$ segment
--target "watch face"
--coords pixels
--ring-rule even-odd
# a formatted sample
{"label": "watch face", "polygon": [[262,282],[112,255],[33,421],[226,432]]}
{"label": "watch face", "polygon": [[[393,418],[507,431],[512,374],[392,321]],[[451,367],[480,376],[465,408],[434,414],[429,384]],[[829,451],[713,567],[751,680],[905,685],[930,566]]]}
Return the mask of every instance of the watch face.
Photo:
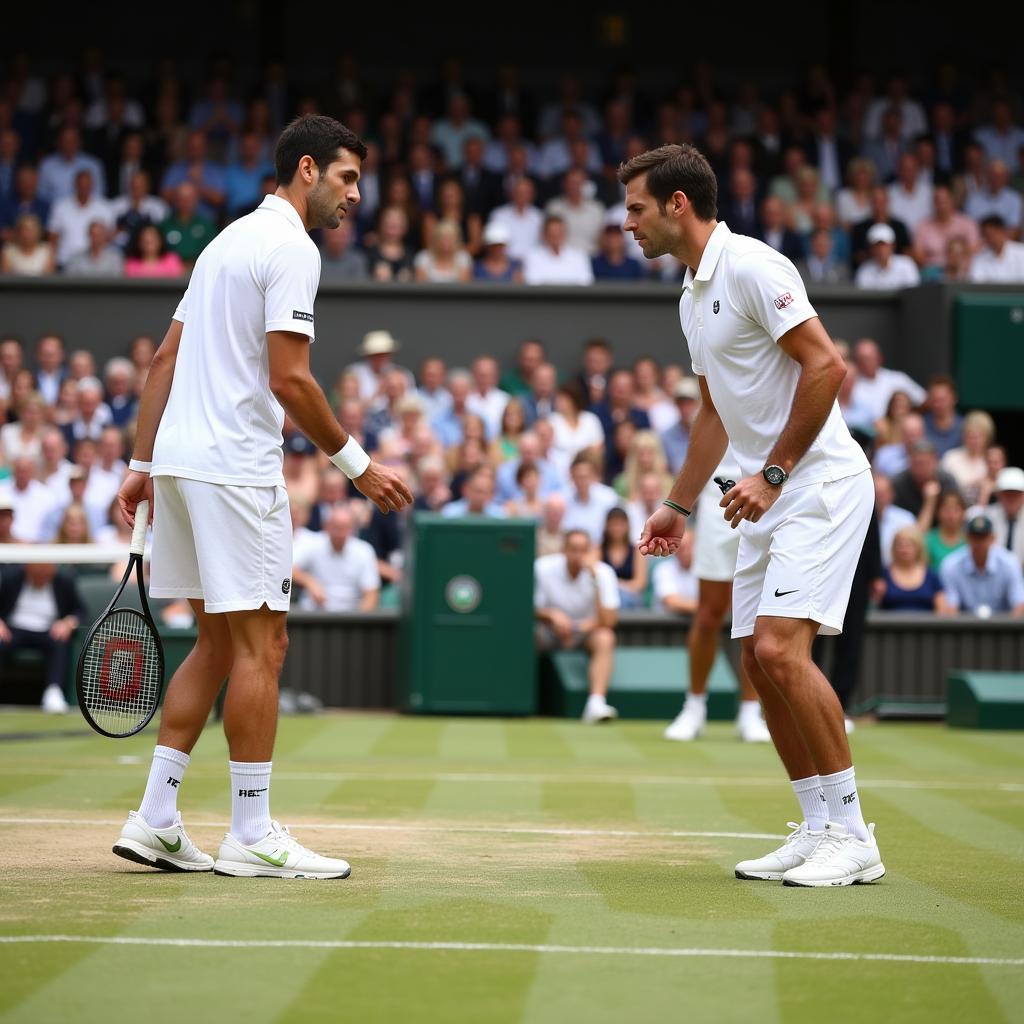
{"label": "watch face", "polygon": [[782,484],[785,476],[784,472],[779,466],[768,466],[763,472],[765,479],[771,484],[777,486]]}

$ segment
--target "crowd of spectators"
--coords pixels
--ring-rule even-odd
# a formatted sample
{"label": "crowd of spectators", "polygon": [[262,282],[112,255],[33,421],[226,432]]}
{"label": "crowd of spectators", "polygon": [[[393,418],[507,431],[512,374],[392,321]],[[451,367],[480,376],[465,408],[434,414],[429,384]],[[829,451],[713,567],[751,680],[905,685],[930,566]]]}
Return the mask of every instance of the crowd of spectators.
{"label": "crowd of spectators", "polygon": [[[339,421],[378,461],[401,470],[415,495],[414,510],[384,517],[286,420],[283,459],[294,527],[295,583],[300,607],[347,612],[397,602],[409,516],[416,510],[448,516],[525,517],[537,522],[537,557],[564,554],[567,535],[587,538],[588,562],[605,564],[616,579],[616,607],[686,611],[695,595],[688,547],[671,561],[642,559],[634,546],[646,518],[658,507],[685,457],[700,395],[696,380],[677,365],[660,365],[646,356],[622,363],[608,340],[593,337],[583,344],[578,367],[560,373],[539,339],[523,341],[512,366],[482,354],[469,368],[449,367],[436,355],[414,369],[402,365],[400,343],[385,329],[366,334],[353,361],[328,390]],[[865,337],[851,346],[837,340],[849,370],[838,397],[845,420],[872,458],[884,574],[874,585],[880,608],[1024,613],[1024,469],[1009,465],[991,417],[982,410],[960,410],[954,381],[940,375],[923,384],[884,364],[878,344]],[[86,350],[67,351],[62,338],[48,334],[28,352],[17,337],[0,338],[0,542],[125,542],[115,496],[126,469],[138,399],[154,349],[152,339],[140,337],[100,369]],[[189,609],[174,605],[161,611],[176,623]]]}
{"label": "crowd of spectators", "polygon": [[144,82],[126,78],[91,50],[82,68],[43,75],[25,54],[12,58],[0,91],[0,273],[33,275],[62,274],[107,277],[181,277],[221,226],[249,212],[274,188],[273,143],[282,125],[297,113],[319,111],[339,117],[368,141],[359,206],[352,221],[319,233],[324,281],[512,282],[583,285],[602,280],[680,279],[681,267],[670,257],[645,262],[636,243],[620,230],[626,214],[615,172],[619,163],[650,147],[670,142],[693,142],[708,156],[719,180],[719,215],[734,231],[758,237],[796,261],[809,284],[899,288],[927,281],[1024,282],[1022,231],[1024,152],[1021,100],[1000,74],[973,88],[947,63],[916,88],[899,73],[883,81],[867,73],[841,89],[824,67],[813,67],[794,88],[768,93],[747,79],[725,87],[705,65],[666,95],[649,94],[633,71],[621,67],[589,92],[568,72],[549,93],[530,89],[514,66],[499,66],[487,82],[470,81],[459,60],[445,62],[439,81],[421,83],[411,71],[398,71],[389,91],[372,93],[352,58],[343,58],[323,94],[289,92],[283,67],[268,67],[259,86],[243,90],[227,61],[215,62],[205,83],[187,82],[174,62],[161,62]]}

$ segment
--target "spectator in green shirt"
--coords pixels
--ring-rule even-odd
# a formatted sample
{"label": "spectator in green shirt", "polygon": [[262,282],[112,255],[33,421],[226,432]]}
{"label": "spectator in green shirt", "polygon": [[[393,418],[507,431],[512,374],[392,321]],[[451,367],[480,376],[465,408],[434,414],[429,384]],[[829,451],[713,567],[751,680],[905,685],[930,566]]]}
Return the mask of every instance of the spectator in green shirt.
{"label": "spectator in green shirt", "polygon": [[175,188],[171,213],[159,226],[170,250],[176,253],[182,261],[191,266],[206,246],[217,233],[216,225],[198,211],[199,194],[191,182],[182,182]]}
{"label": "spectator in green shirt", "polygon": [[530,381],[534,369],[545,361],[546,356],[543,343],[535,339],[530,339],[523,342],[519,347],[515,368],[505,371],[500,380],[499,387],[513,396],[520,396],[528,394],[530,390]]}
{"label": "spectator in green shirt", "polygon": [[958,491],[945,491],[939,499],[936,511],[936,525],[925,535],[925,544],[931,568],[937,571],[945,558],[954,551],[964,546],[966,542],[965,531],[966,503]]}

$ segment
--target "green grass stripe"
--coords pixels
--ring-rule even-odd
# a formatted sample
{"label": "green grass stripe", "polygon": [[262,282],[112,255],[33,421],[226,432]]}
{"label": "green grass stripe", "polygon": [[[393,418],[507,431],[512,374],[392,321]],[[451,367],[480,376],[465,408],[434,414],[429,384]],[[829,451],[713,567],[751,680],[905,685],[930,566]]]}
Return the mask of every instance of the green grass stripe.
{"label": "green grass stripe", "polygon": [[505,725],[500,720],[489,718],[479,719],[462,719],[446,720],[440,738],[438,754],[442,762],[489,764],[503,764],[507,758]]}
{"label": "green grass stripe", "polygon": [[558,728],[562,723],[556,719],[509,719],[504,724],[508,764],[518,770],[533,767],[540,768],[547,765],[571,763],[574,757],[573,752]]}

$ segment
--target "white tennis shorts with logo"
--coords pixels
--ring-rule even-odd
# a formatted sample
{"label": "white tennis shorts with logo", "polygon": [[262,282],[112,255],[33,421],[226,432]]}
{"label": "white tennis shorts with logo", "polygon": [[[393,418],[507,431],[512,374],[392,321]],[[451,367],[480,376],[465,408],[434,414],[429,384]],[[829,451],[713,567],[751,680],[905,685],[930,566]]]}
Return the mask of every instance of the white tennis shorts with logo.
{"label": "white tennis shorts with logo", "polygon": [[178,477],[160,476],[154,478],[154,510],[150,590],[152,597],[201,599],[208,614],[258,609],[265,604],[274,611],[289,610],[292,566],[292,530],[287,492],[284,486],[251,487],[216,484]]}
{"label": "white tennis shorts with logo", "polygon": [[841,634],[851,586],[873,510],[874,490],[870,469],[857,474],[833,481],[808,485],[784,492],[758,523],[743,521],[738,528],[741,535],[733,591],[733,623],[731,635],[735,638],[753,635],[758,615],[810,619],[819,623],[819,635]]}

